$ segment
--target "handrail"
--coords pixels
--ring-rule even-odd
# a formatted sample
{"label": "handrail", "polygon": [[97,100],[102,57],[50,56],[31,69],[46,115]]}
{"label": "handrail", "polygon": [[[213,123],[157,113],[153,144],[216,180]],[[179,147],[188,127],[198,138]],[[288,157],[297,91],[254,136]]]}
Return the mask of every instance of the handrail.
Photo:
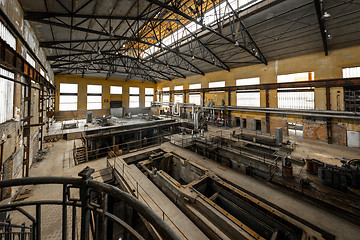
{"label": "handrail", "polygon": [[71,185],[78,188],[83,189],[89,188],[99,192],[107,193],[115,198],[123,201],[133,208],[149,222],[150,222],[159,234],[165,239],[172,239],[176,240],[180,239],[166,223],[146,205],[138,199],[123,191],[118,188],[105,183],[99,182],[91,179],[68,177],[30,177],[28,178],[22,178],[6,180],[0,181],[0,188],[11,187],[25,185],[53,184]]}
{"label": "handrail", "polygon": [[[123,175],[128,177],[129,181],[130,179],[129,177],[131,177],[136,184],[136,186],[131,183],[132,186],[138,190],[136,191],[138,196],[137,197],[139,200],[139,195],[147,205],[150,206],[142,195],[139,193],[138,188],[140,185],[140,187],[143,191],[152,201],[158,208],[162,213],[163,217],[163,221],[165,215],[173,225],[185,238],[186,239],[188,239],[184,233],[179,228],[170,218],[164,211],[156,202],[141,185],[138,184],[138,181],[128,172],[127,171],[127,175],[123,169]],[[117,163],[117,157],[115,157],[114,160],[114,168],[122,177],[122,174],[118,171],[116,170],[115,165],[117,165],[121,170],[121,166]],[[122,163],[123,168],[128,167],[129,169],[129,166]]]}

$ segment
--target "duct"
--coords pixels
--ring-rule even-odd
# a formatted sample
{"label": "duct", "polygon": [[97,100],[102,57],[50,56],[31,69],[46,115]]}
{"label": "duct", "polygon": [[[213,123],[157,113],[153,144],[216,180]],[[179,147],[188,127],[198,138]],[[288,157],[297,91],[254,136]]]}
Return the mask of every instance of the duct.
{"label": "duct", "polygon": [[195,116],[194,119],[194,130],[198,130],[199,128],[199,114],[206,111],[207,110],[205,110],[201,108],[193,115]]}
{"label": "duct", "polygon": [[[291,115],[306,116],[311,117],[332,118],[347,119],[356,120],[360,120],[360,115],[359,117],[356,113],[350,114],[352,113],[349,114],[354,116],[344,115],[337,115],[336,111],[310,111],[312,110],[305,112],[306,111],[291,109],[292,110],[286,109],[266,108],[242,108],[234,106],[228,107],[230,106],[215,106],[213,107],[204,107],[205,109],[214,110],[226,110],[237,111],[248,112],[267,113],[278,114],[287,115]],[[316,112],[320,112],[321,113],[316,113]]]}
{"label": "duct", "polygon": [[175,103],[173,107],[172,105],[172,115],[175,116],[179,116],[180,118],[180,107],[179,103]]}
{"label": "duct", "polygon": [[[245,112],[268,113],[274,114],[293,115],[312,117],[331,118],[347,119],[354,120],[360,120],[360,114],[356,112],[335,111],[323,110],[314,110],[292,109],[266,108],[262,107],[248,107],[228,106],[224,106],[217,105],[213,106],[207,106],[203,108],[207,110],[213,111],[213,118],[214,116],[214,110],[227,110]],[[192,111],[196,105],[189,103],[179,103],[181,107],[188,108],[192,107]],[[158,102],[154,102],[154,105],[159,105],[163,103]],[[171,105],[174,103],[169,103],[167,104]]]}

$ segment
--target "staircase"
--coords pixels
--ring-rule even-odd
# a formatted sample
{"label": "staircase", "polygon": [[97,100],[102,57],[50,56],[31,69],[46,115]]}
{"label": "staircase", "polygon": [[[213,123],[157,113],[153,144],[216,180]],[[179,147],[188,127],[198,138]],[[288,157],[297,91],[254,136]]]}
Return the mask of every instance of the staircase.
{"label": "staircase", "polygon": [[76,165],[86,162],[87,162],[86,150],[85,147],[77,147],[79,148],[74,148],[74,158]]}

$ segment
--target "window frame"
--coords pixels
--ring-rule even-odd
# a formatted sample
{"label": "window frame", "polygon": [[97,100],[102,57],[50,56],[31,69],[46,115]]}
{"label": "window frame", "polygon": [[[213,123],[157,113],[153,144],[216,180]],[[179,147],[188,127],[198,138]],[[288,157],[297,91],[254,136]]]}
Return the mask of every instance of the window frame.
{"label": "window frame", "polygon": [[[154,88],[145,88],[145,107],[151,107],[151,102],[155,101],[154,100],[154,95],[155,91]],[[147,89],[152,89],[152,94],[148,93],[147,94]],[[151,97],[152,99],[153,100],[149,101],[146,99]]]}
{"label": "window frame", "polygon": [[[102,108],[102,89],[103,91],[102,85],[87,85],[87,110],[101,110]],[[89,86],[93,86],[100,87],[100,91],[94,92],[96,91],[91,90],[91,92],[89,92]],[[96,98],[101,100],[99,101],[89,101],[89,99],[95,99],[91,97],[98,97]],[[89,107],[89,103],[92,104],[100,104],[96,107]]]}
{"label": "window frame", "polygon": [[[59,104],[59,111],[77,111],[78,107],[78,84],[68,83],[60,83],[60,87]],[[62,102],[62,96],[76,96],[76,108],[70,109],[62,109],[61,105],[62,106],[64,104],[75,104],[75,102],[66,103]],[[66,86],[64,85],[76,85],[76,92],[61,92],[61,86]],[[74,86],[73,87],[72,89],[74,89]]]}
{"label": "window frame", "polygon": [[0,67],[0,74],[4,76],[10,78],[10,79],[8,79],[0,77],[0,87],[1,85],[0,93],[3,92],[0,96],[0,100],[4,100],[3,104],[2,102],[0,108],[4,107],[3,111],[0,112],[0,124],[7,122],[14,118],[14,103],[15,89],[15,85],[14,81],[9,80],[12,79],[16,79],[14,73],[7,71],[7,70]]}
{"label": "window frame", "polygon": [[[113,85],[115,86],[110,86],[110,95],[122,95],[122,90],[123,90],[122,87],[123,86],[119,86]],[[120,91],[115,91],[115,89],[121,89]]]}
{"label": "window frame", "polygon": [[[303,88],[277,88],[277,107],[283,109],[307,109],[311,110],[315,109],[315,95],[314,88],[310,87]],[[283,74],[277,76],[277,83],[295,82],[304,81],[313,81],[315,76],[314,72],[301,72],[299,73]],[[307,75],[307,80],[299,76],[303,75]],[[286,79],[287,76],[290,79]]]}
{"label": "window frame", "polygon": [[[129,87],[129,108],[139,108],[140,106],[140,88],[138,87]],[[136,93],[131,93],[132,91],[132,89],[137,89]],[[138,103],[134,106],[133,107],[132,103],[135,103],[133,102]],[[131,100],[132,98],[133,100],[136,96],[136,101]]]}
{"label": "window frame", "polygon": [[[236,91],[236,105],[240,107],[260,107],[261,100],[260,91],[260,90],[255,89],[253,90],[240,90]],[[260,84],[260,77],[251,77],[253,78],[248,78],[236,79],[236,86],[256,85]],[[247,103],[243,104],[240,104],[239,98],[240,99],[248,99]],[[254,98],[255,94],[256,92],[256,98],[255,96]]]}

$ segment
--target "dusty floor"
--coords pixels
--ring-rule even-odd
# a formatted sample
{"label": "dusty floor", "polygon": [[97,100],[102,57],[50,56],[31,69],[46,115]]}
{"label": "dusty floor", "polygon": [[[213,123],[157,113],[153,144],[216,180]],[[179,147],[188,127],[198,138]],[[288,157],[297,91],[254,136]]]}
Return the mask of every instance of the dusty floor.
{"label": "dusty floor", "polygon": [[[78,173],[85,167],[88,166],[97,170],[102,169],[106,167],[106,159],[101,159],[81,165],[75,166],[69,150],[73,147],[73,141],[60,140],[60,141],[53,143],[49,143],[45,145],[45,148],[49,148],[49,152],[47,153],[42,161],[33,164],[30,170],[30,177],[51,176],[60,176],[77,177]],[[42,207],[42,239],[61,239],[62,230],[61,229],[61,222],[62,206],[48,205]],[[26,189],[30,190],[29,197],[22,201],[53,200],[62,200],[62,185],[36,185],[34,186],[25,186],[22,191]],[[12,222],[16,224],[21,224],[24,222],[29,225],[31,223],[21,214],[17,212],[13,212],[11,215]],[[35,207],[30,206],[28,207],[23,208],[35,217]],[[68,218],[71,219],[72,213],[71,209],[68,207]],[[71,229],[69,225],[68,230],[68,236],[71,236]],[[78,217],[80,213],[78,210]]]}
{"label": "dusty floor", "polygon": [[[254,193],[259,196],[304,219],[324,229],[337,235],[337,239],[360,239],[360,228],[339,218],[331,213],[324,211],[285,193],[271,188],[265,183],[238,173],[231,169],[225,168],[212,161],[206,159],[191,152],[166,143],[165,147],[185,155],[194,161],[205,167],[211,167],[216,174],[225,178],[230,178],[237,185]],[[43,160],[33,164],[30,170],[30,176],[69,176],[76,177],[78,173],[87,165],[98,170],[102,169],[106,167],[106,159],[102,159],[85,164],[74,166],[70,150],[74,146],[74,141],[69,141],[62,140],[52,143],[48,143],[44,146],[49,149]],[[306,158],[309,156],[328,163],[339,165],[341,157],[345,157],[349,159],[360,157],[360,149],[349,148],[344,146],[334,145],[328,145],[324,143],[315,142],[298,138],[289,137],[297,142],[296,148],[292,155],[293,157]],[[44,206],[42,216],[44,225],[42,229],[42,239],[59,239],[61,235],[61,217],[61,206]],[[26,201],[52,199],[61,199],[62,195],[62,186],[46,185],[44,186],[29,186],[30,194]],[[229,136],[234,129],[230,129],[218,128],[210,126],[209,130],[206,134]],[[25,219],[18,212],[11,215],[13,223],[21,224]],[[35,208],[27,207],[26,210],[33,215],[35,212]],[[59,131],[59,126],[55,126],[53,132]],[[70,211],[68,216],[71,217]],[[131,120],[133,124],[135,120]]]}
{"label": "dusty floor", "polygon": [[[295,141],[296,145],[295,149],[292,153],[290,157],[300,159],[313,158],[326,163],[341,166],[340,160],[343,156],[348,159],[354,159],[360,157],[360,148],[353,148],[345,146],[333,144],[330,145],[326,143],[314,141],[292,136],[284,136],[284,141],[289,140]],[[233,131],[240,128],[220,128],[212,126],[209,126],[209,131],[205,133],[205,136],[213,135],[222,136],[229,138]]]}
{"label": "dusty floor", "polygon": [[[67,129],[62,129],[62,121],[59,121],[52,124],[47,135],[53,135],[70,133],[79,132],[100,128],[104,128],[97,124],[94,120],[94,123],[86,123],[86,119],[81,119],[79,120],[74,120],[64,121],[64,123],[77,123],[78,127],[77,128]],[[147,120],[140,118],[120,118],[112,117],[110,121],[110,122],[115,125],[108,127],[121,126],[148,122]]]}
{"label": "dusty floor", "polygon": [[298,199],[296,195],[287,194],[277,189],[272,188],[266,183],[240,173],[230,168],[228,168],[204,157],[200,156],[189,150],[180,148],[169,143],[165,143],[160,146],[163,150],[170,152],[174,152],[208,169],[210,169],[217,175],[254,194],[307,221],[335,235],[337,239],[347,239],[351,240],[360,239],[360,227],[348,222],[329,212],[318,208],[311,204],[300,199]]}

